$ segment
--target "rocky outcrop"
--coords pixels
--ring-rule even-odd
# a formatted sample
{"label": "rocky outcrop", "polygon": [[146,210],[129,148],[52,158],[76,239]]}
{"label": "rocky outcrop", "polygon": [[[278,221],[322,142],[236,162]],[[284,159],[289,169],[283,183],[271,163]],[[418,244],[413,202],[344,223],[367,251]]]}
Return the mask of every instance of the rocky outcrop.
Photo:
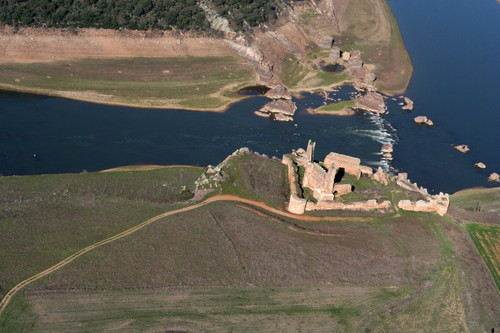
{"label": "rocky outcrop", "polygon": [[347,64],[350,69],[359,69],[363,67],[363,63],[361,59],[361,53],[359,50],[356,50],[352,51],[348,60],[347,59]]}
{"label": "rocky outcrop", "polygon": [[273,120],[280,121],[292,121],[295,112],[297,108],[294,102],[290,100],[285,100],[282,99],[278,100],[274,100],[264,105],[259,111],[261,113],[268,114]]}
{"label": "rocky outcrop", "polygon": [[383,144],[381,148],[381,152],[384,153],[391,153],[393,152],[393,148],[392,144]]}
{"label": "rocky outcrop", "polygon": [[385,102],[381,94],[374,92],[370,91],[365,94],[359,98],[358,98],[356,103],[355,108],[361,109],[372,112],[378,115],[382,114],[386,112],[386,107]]}
{"label": "rocky outcrop", "polygon": [[393,148],[392,144],[383,144],[381,148],[381,152],[383,153],[383,158],[390,161],[393,160],[392,154],[393,150]]}
{"label": "rocky outcrop", "polygon": [[236,156],[244,155],[253,153],[249,148],[243,147],[235,151],[215,167],[210,165],[207,168],[207,169],[195,182],[196,191],[209,190],[220,188],[222,183],[228,179],[227,173],[223,170],[226,166],[230,160]]}
{"label": "rocky outcrop", "polygon": [[466,153],[471,149],[467,146],[469,145],[462,144],[460,145],[455,145],[454,148],[459,151],[463,153]]}
{"label": "rocky outcrop", "polygon": [[401,108],[404,110],[410,111],[413,110],[414,104],[414,103],[410,98],[406,97],[404,97],[404,103],[405,103],[403,107]]}
{"label": "rocky outcrop", "polygon": [[418,116],[414,118],[414,121],[415,123],[420,125],[425,124],[428,126],[432,126],[434,125],[433,121],[429,119],[425,116]]}
{"label": "rocky outcrop", "polygon": [[491,173],[488,178],[488,181],[491,182],[500,182],[500,175],[497,173]]}
{"label": "rocky outcrop", "polygon": [[293,98],[288,90],[283,84],[280,84],[270,89],[265,95],[267,97],[271,99],[283,99],[290,100]]}

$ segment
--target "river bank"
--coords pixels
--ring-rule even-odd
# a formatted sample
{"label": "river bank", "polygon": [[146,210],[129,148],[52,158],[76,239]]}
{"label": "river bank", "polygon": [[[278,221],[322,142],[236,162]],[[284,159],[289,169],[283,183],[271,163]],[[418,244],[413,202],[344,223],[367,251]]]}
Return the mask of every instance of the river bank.
{"label": "river bank", "polygon": [[[357,49],[362,50],[366,68],[376,72],[378,89],[389,94],[404,91],[411,76],[411,67],[396,23],[385,0],[363,0],[353,6],[351,2],[339,1],[333,5],[331,1],[321,1],[315,4],[295,3],[275,26],[255,29],[247,35],[225,32],[216,37],[212,33],[171,31],[141,31],[94,29],[57,29],[0,27],[0,48],[6,51],[0,54],[0,89],[54,96],[110,105],[220,112],[244,98],[234,93],[239,87],[263,84],[271,87],[284,82],[291,92],[318,90],[330,90],[353,79],[341,73],[324,73],[318,66],[328,54],[332,41],[346,51]],[[290,15],[299,19],[288,19]]]}

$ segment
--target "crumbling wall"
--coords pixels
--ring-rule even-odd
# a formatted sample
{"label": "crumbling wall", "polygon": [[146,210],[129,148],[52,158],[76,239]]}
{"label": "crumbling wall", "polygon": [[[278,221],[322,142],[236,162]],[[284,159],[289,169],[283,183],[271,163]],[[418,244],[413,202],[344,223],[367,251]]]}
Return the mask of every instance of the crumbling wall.
{"label": "crumbling wall", "polygon": [[309,163],[305,165],[304,179],[302,183],[303,187],[307,187],[312,190],[319,189],[324,189],[326,184],[325,183],[327,176],[327,171],[325,170],[319,165],[315,163]]}
{"label": "crumbling wall", "polygon": [[398,206],[401,209],[409,211],[424,212],[436,212],[438,215],[443,216],[446,214],[449,206],[449,195],[443,194],[442,196],[436,195],[438,196],[432,196],[429,201],[419,200],[415,202],[408,200],[403,200],[399,201]]}
{"label": "crumbling wall", "polygon": [[388,199],[378,204],[376,200],[369,200],[365,202],[360,202],[346,203],[334,201],[323,201],[315,203],[311,202],[308,202],[305,209],[306,211],[323,210],[356,210],[365,211],[383,209],[389,209],[391,205]]}

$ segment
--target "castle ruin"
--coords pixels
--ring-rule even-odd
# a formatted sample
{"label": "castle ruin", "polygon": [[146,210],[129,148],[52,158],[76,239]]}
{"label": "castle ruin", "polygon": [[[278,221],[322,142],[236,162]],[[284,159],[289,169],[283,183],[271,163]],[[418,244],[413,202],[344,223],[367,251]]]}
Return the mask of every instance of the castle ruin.
{"label": "castle ruin", "polygon": [[[386,210],[391,208],[411,211],[428,212],[435,212],[442,216],[446,214],[449,204],[449,195],[441,193],[435,196],[429,195],[426,189],[411,183],[407,178],[407,174],[403,173],[396,176],[389,175],[380,168],[374,173],[371,167],[362,165],[359,158],[332,152],[325,157],[324,161],[319,163],[314,161],[315,142],[309,140],[306,150],[300,148],[290,154],[285,154],[281,162],[287,165],[290,190],[290,198],[287,209],[292,213],[303,215],[305,211],[322,210],[359,210],[363,211],[376,210]],[[414,202],[407,200],[400,200],[395,208],[388,199],[379,203],[374,198],[363,202],[344,203],[339,198],[353,191],[353,185],[339,182],[345,173],[357,178],[368,178],[387,186],[391,182],[405,190],[419,193],[423,199]],[[308,195],[305,195],[306,190]]]}

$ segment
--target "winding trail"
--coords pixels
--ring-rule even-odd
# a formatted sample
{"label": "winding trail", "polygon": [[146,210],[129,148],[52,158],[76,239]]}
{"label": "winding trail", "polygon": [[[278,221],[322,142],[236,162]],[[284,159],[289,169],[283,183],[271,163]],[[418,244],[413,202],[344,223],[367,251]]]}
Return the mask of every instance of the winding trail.
{"label": "winding trail", "polygon": [[217,195],[196,204],[160,214],[140,223],[137,225],[122,232],[86,247],[80,250],[49,268],[19,283],[10,290],[6,294],[0,302],[0,315],[1,315],[15,294],[29,284],[41,278],[46,276],[70,263],[79,257],[92,250],[132,234],[154,222],[166,217],[190,211],[214,202],[223,201],[230,201],[243,203],[257,207],[272,213],[293,219],[303,221],[313,222],[330,221],[368,221],[372,218],[352,217],[323,217],[303,215],[297,215],[282,211],[278,209],[271,207],[264,203],[231,195]]}

